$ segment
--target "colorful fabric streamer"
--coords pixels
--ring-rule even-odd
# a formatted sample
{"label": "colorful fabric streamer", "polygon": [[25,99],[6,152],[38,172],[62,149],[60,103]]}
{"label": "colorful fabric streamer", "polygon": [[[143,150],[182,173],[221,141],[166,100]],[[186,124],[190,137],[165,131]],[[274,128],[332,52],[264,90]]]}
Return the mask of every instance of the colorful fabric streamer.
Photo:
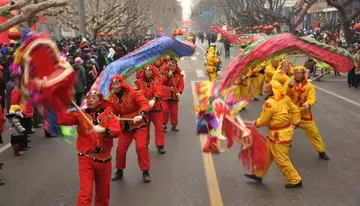
{"label": "colorful fabric streamer", "polygon": [[235,79],[240,76],[245,68],[257,65],[275,56],[277,56],[283,53],[302,53],[327,63],[340,72],[347,72],[353,68],[353,56],[349,52],[344,49],[332,46],[318,42],[310,38],[297,37],[289,33],[283,33],[260,40],[250,45],[243,51],[239,61],[230,69],[226,69],[222,78],[221,89],[225,89],[231,86]]}
{"label": "colorful fabric streamer", "polygon": [[110,78],[115,75],[119,74],[124,76],[125,78],[134,73],[140,70],[144,65],[154,62],[158,58],[163,55],[168,54],[171,56],[190,56],[194,54],[195,50],[195,45],[182,42],[170,37],[162,37],[153,40],[131,53],[125,56],[118,60],[113,62],[107,66],[105,70],[99,76],[92,87],[94,89],[101,91],[105,97],[109,94],[108,87],[110,83]]}

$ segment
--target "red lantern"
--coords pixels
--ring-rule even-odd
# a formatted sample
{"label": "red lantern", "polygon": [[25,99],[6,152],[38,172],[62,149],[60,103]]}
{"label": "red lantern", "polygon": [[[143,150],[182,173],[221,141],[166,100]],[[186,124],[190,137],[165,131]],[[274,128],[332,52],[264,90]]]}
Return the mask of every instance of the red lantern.
{"label": "red lantern", "polygon": [[265,26],[262,25],[258,26],[258,28],[259,30],[263,30],[265,28],[263,27]]}
{"label": "red lantern", "polygon": [[358,24],[355,24],[353,29],[355,29],[353,30],[359,32],[360,30],[360,23],[356,23]]}
{"label": "red lantern", "polygon": [[17,41],[21,39],[21,34],[16,27],[12,27],[14,28],[9,29],[8,36],[8,38],[12,40]]}
{"label": "red lantern", "polygon": [[275,29],[276,28],[280,27],[280,23],[276,22],[272,25]]}
{"label": "red lantern", "polygon": [[269,31],[273,30],[275,28],[271,25],[269,25],[268,28]]}
{"label": "red lantern", "polygon": [[98,36],[101,38],[107,37],[105,36],[107,35],[103,32],[101,32],[101,34],[100,32]]}
{"label": "red lantern", "polygon": [[253,30],[258,30],[258,28],[259,27],[255,26],[254,25]]}

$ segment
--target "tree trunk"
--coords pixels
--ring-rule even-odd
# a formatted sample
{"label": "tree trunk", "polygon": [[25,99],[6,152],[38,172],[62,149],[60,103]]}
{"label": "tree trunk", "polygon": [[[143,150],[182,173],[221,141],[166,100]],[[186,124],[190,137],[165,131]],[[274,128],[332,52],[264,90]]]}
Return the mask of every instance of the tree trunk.
{"label": "tree trunk", "polygon": [[354,37],[352,33],[350,28],[351,24],[351,21],[347,19],[344,19],[342,23],[343,26],[344,36],[347,43],[348,44],[349,44],[353,41],[353,37]]}

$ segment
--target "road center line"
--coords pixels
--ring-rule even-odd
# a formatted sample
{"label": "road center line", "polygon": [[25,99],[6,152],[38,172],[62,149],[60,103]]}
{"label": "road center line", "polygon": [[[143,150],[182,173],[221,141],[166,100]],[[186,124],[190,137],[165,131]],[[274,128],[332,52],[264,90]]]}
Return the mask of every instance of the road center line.
{"label": "road center line", "polygon": [[7,149],[11,147],[11,143],[9,143],[0,148],[0,154],[6,150]]}
{"label": "road center line", "polygon": [[[210,201],[210,205],[213,206],[223,206],[223,202],[220,190],[219,184],[217,178],[212,156],[209,154],[202,153],[203,160],[204,164],[204,168],[206,177],[208,190]],[[195,81],[191,81],[191,83],[193,98],[194,105],[195,107],[199,105],[199,102],[197,97],[195,85]],[[207,139],[207,135],[200,135],[199,137],[201,148],[202,149],[206,143]]]}
{"label": "road center line", "polygon": [[206,51],[200,44],[196,43],[197,46],[205,53],[206,53]]}
{"label": "road center line", "polygon": [[354,105],[358,107],[360,107],[360,103],[354,101],[342,96],[332,92],[328,91],[327,90],[320,87],[314,85],[314,86],[316,89],[331,95],[338,98],[343,100]]}

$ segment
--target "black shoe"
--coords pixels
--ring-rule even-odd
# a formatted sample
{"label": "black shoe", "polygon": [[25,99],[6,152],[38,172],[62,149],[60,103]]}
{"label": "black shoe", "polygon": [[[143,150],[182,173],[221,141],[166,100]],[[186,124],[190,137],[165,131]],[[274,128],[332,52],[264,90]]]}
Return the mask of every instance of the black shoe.
{"label": "black shoe", "polygon": [[5,163],[0,163],[0,167],[2,167],[4,164]]}
{"label": "black shoe", "polygon": [[246,177],[253,180],[257,182],[262,182],[262,178],[258,177],[253,174],[245,174],[245,178]]}
{"label": "black shoe", "polygon": [[303,186],[302,181],[298,182],[300,183],[294,184],[287,184],[286,183],[285,188],[291,189],[296,188],[302,188]]}
{"label": "black shoe", "polygon": [[255,101],[259,101],[259,99],[257,98],[252,99]]}
{"label": "black shoe", "polygon": [[5,182],[0,179],[0,186],[2,186],[6,183]]}
{"label": "black shoe", "polygon": [[158,153],[161,154],[165,154],[166,152],[164,148],[164,146],[159,146],[158,149]]}
{"label": "black shoe", "polygon": [[18,150],[23,152],[24,151],[28,151],[28,148],[20,148],[20,150]]}
{"label": "black shoe", "polygon": [[167,126],[165,125],[163,125],[163,131],[166,132],[167,128]]}
{"label": "black shoe", "polygon": [[117,171],[114,176],[114,177],[110,180],[115,181],[119,180],[123,178],[123,170],[117,170]]}
{"label": "black shoe", "polygon": [[290,144],[289,146],[291,149],[292,145],[292,144]]}
{"label": "black shoe", "polygon": [[325,160],[329,160],[330,159],[326,153],[324,152],[320,152],[319,154],[319,158]]}
{"label": "black shoe", "polygon": [[142,176],[143,174],[143,179],[144,183],[149,183],[151,181],[149,172],[150,171],[147,170],[143,171],[143,172]]}
{"label": "black shoe", "polygon": [[179,131],[179,128],[178,130],[176,126],[172,126],[171,130],[177,132]]}

